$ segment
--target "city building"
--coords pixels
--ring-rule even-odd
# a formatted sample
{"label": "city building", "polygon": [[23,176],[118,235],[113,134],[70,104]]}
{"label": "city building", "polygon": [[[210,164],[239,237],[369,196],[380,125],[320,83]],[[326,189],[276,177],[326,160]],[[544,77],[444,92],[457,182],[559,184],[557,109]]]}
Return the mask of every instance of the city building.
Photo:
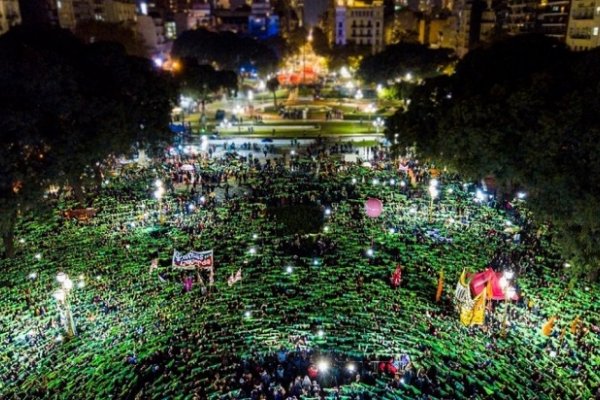
{"label": "city building", "polygon": [[510,35],[515,35],[535,32],[536,26],[537,0],[508,0],[507,5],[507,13],[504,25],[504,30]]}
{"label": "city building", "polygon": [[18,0],[0,0],[0,34],[2,34],[9,30],[13,26],[19,24],[21,21],[21,16],[20,11],[19,4]]}
{"label": "city building", "polygon": [[214,24],[212,9],[210,3],[194,3],[190,9],[175,14],[174,18],[176,29],[176,35],[177,35],[186,30],[202,28],[211,28]]}
{"label": "city building", "polygon": [[348,45],[367,46],[371,47],[373,53],[383,50],[385,44],[384,39],[384,11],[383,2],[378,0],[374,0],[370,2],[355,0],[337,0],[335,8],[333,31],[333,43],[336,45]]}
{"label": "city building", "polygon": [[569,20],[569,13],[571,0],[541,0],[537,12],[537,30],[538,32],[547,36],[552,37],[564,42],[566,38],[567,31],[567,27]]}
{"label": "city building", "polygon": [[157,14],[151,13],[148,15],[142,15],[138,16],[136,23],[137,32],[139,33],[144,43],[147,53],[153,56],[168,54],[169,52],[164,19]]}
{"label": "city building", "polygon": [[102,21],[112,23],[135,22],[137,15],[136,5],[134,0],[57,0],[56,4],[58,24],[63,28],[73,30],[79,22],[91,20]]}
{"label": "city building", "polygon": [[251,11],[248,20],[248,34],[255,38],[264,39],[275,36],[279,34],[279,17],[274,14],[269,0],[254,0],[251,6]]}
{"label": "city building", "polygon": [[214,9],[214,15],[215,25],[214,29],[218,31],[229,31],[237,33],[246,34],[248,27],[248,21],[250,14],[250,9],[241,8],[236,10],[228,9]]}
{"label": "city building", "polygon": [[430,46],[432,48],[444,48],[457,49],[457,32],[456,28],[457,24],[457,18],[453,15],[436,15],[431,17],[425,16],[419,20],[418,27],[418,39],[419,43]]}
{"label": "city building", "polygon": [[467,52],[481,43],[490,42],[496,27],[496,16],[495,12],[492,8],[492,1],[488,0],[485,2],[481,0],[458,0],[455,4],[458,20],[458,26],[456,40],[456,52],[459,57],[463,57]]}
{"label": "city building", "polygon": [[592,49],[600,46],[600,37],[599,33],[600,27],[600,0],[573,0],[571,5],[567,36],[566,37],[566,44],[573,50],[578,51]]}

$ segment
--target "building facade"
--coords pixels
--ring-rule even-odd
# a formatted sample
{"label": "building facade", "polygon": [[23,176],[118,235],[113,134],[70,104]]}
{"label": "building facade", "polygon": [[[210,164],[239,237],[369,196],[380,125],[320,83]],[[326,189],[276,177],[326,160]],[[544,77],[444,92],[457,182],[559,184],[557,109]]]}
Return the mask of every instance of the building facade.
{"label": "building facade", "polygon": [[19,0],[0,0],[0,34],[2,34],[9,30],[13,26],[18,25],[21,21],[21,17],[19,5]]}
{"label": "building facade", "polygon": [[384,9],[382,1],[375,0],[369,3],[363,1],[353,0],[337,0],[335,9],[334,24],[332,31],[335,45],[346,45],[369,46],[373,53],[383,50],[384,46]]}
{"label": "building facade", "polygon": [[573,0],[571,5],[568,29],[566,37],[566,43],[572,50],[579,51],[592,49],[600,46],[600,0]]}

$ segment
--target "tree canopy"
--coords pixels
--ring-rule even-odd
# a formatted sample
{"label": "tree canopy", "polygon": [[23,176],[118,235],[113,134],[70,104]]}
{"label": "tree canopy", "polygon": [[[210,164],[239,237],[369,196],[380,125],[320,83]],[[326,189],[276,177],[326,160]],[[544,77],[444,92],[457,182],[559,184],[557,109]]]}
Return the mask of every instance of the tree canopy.
{"label": "tree canopy", "polygon": [[152,148],[170,139],[168,125],[175,92],[170,83],[156,72],[149,60],[128,56],[120,45],[106,43],[85,45],[67,31],[50,29],[36,30],[22,28],[12,30],[0,38],[0,133],[3,144],[0,151],[0,218],[6,222],[2,224],[6,252],[10,253],[11,228],[18,212],[23,212],[43,201],[43,195],[50,185],[70,186],[81,204],[85,203],[85,179],[89,178],[97,184],[100,177],[102,164],[109,155],[129,154],[142,146]]}
{"label": "tree canopy", "polygon": [[175,76],[176,81],[178,81],[182,93],[196,97],[204,97],[207,91],[214,92],[223,89],[236,92],[238,88],[238,78],[235,72],[228,70],[217,71],[210,65],[202,65],[198,64],[197,60],[193,58],[185,58],[180,61],[181,68]]}
{"label": "tree canopy", "polygon": [[365,82],[378,83],[393,81],[400,77],[404,77],[408,73],[423,78],[431,77],[440,74],[442,70],[453,62],[452,53],[450,49],[431,49],[427,46],[419,44],[409,43],[401,43],[389,46],[384,51],[365,57],[362,61],[358,70],[358,74]]}
{"label": "tree canopy", "polygon": [[236,71],[245,66],[252,65],[263,73],[273,72],[277,64],[277,59],[273,51],[266,45],[252,38],[241,36],[231,32],[212,32],[205,29],[197,29],[184,32],[174,41],[171,55],[176,58],[195,58],[199,64],[211,64],[222,70],[232,70]]}
{"label": "tree canopy", "polygon": [[600,50],[577,53],[570,52],[561,44],[549,38],[534,35],[516,37],[469,53],[458,65],[454,76],[431,79],[414,90],[408,112],[399,112],[390,119],[387,134],[398,141],[398,149],[416,145],[418,153],[457,170],[473,180],[493,175],[506,195],[512,195],[519,189],[527,191],[529,205],[538,221],[556,226],[565,258],[570,259],[593,276],[598,276],[600,256],[600,121],[594,117],[600,110],[600,72],[596,67],[600,59]]}

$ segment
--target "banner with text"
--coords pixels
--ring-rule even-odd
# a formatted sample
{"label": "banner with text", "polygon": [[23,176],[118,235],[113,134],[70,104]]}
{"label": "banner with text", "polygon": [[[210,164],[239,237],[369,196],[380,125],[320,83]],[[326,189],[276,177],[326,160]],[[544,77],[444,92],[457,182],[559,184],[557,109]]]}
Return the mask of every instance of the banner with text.
{"label": "banner with text", "polygon": [[186,254],[181,253],[175,250],[173,255],[172,264],[174,268],[191,270],[198,269],[213,269],[213,250],[204,251],[200,252],[196,251],[192,251]]}

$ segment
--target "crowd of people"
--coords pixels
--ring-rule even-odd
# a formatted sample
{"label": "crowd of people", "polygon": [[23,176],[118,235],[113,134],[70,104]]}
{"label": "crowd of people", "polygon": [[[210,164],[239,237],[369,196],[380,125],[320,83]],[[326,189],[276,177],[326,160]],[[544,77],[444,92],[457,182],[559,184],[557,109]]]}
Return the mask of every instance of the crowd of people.
{"label": "crowd of people", "polygon": [[[252,145],[241,145],[256,156],[239,156],[230,145],[222,158],[205,154],[169,154],[145,167],[115,167],[91,205],[99,212],[89,221],[66,220],[61,212],[78,206],[66,194],[56,198],[56,213],[47,218],[22,218],[17,233],[20,252],[16,259],[0,261],[4,271],[0,302],[0,398],[90,398],[305,399],[495,398],[586,399],[598,396],[599,312],[597,284],[569,280],[565,262],[552,246],[552,230],[536,226],[528,219],[525,199],[494,199],[492,189],[466,183],[453,175],[413,160],[395,161],[383,148],[373,147],[369,166],[341,161],[337,155],[356,150],[352,145],[318,141],[308,146],[293,146],[295,156],[273,157],[279,149],[270,147],[264,156]],[[474,272],[487,268],[514,271],[518,302],[489,302],[485,324],[473,327],[461,326],[453,302],[454,286],[464,268]],[[206,272],[173,269],[173,251],[210,250],[214,250],[215,282],[211,286]],[[71,338],[65,333],[64,306],[53,299],[57,272],[66,272],[76,283],[68,300],[78,334]],[[367,198],[380,198],[384,205],[382,216],[370,219],[363,210]],[[390,284],[390,275],[400,266],[403,274],[399,288]],[[441,195],[432,201],[427,187],[436,178]],[[434,298],[441,270],[445,277],[440,303]],[[559,316],[547,337],[539,332],[552,316]],[[485,200],[478,199],[477,192],[486,192]],[[296,232],[284,228],[293,222]],[[276,210],[291,210],[288,217]]]}

